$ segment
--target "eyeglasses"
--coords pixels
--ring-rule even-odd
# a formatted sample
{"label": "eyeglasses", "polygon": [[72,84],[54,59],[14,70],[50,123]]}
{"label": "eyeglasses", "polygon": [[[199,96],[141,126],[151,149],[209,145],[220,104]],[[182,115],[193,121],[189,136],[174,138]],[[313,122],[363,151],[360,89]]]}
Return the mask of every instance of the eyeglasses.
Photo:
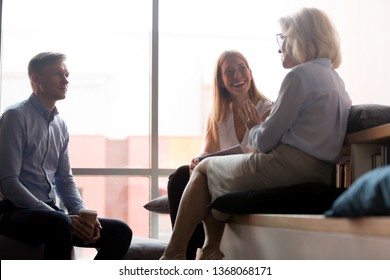
{"label": "eyeglasses", "polygon": [[278,34],[276,34],[276,39],[278,44],[281,49],[283,44],[283,43],[286,37],[286,36],[280,33]]}

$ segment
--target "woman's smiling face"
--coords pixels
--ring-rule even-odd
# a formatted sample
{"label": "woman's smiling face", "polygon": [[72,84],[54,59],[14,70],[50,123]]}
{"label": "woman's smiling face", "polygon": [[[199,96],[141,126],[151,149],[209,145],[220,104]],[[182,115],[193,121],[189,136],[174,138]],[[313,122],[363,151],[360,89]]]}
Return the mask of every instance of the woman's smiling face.
{"label": "woman's smiling face", "polygon": [[231,95],[240,95],[248,93],[252,79],[252,74],[250,68],[246,64],[244,60],[237,56],[232,55],[225,58],[221,64],[222,80],[223,84],[222,86],[226,88]]}

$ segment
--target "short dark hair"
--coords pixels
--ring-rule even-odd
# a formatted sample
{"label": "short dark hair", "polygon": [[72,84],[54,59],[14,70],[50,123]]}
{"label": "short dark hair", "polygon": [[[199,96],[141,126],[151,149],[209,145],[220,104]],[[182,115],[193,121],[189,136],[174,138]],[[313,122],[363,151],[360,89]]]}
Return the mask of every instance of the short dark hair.
{"label": "short dark hair", "polygon": [[54,62],[59,60],[61,61],[65,61],[66,59],[66,55],[61,53],[49,52],[43,52],[34,56],[30,61],[28,65],[28,76],[31,77],[32,73],[40,73],[43,68],[44,67]]}

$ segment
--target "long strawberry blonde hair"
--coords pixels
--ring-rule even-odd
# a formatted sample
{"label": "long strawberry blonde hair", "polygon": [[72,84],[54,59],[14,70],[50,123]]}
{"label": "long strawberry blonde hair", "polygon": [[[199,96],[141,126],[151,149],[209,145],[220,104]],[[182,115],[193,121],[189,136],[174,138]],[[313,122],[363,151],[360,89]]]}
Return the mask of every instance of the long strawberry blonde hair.
{"label": "long strawberry blonde hair", "polygon": [[[219,57],[215,65],[214,73],[213,92],[213,103],[209,115],[207,123],[206,131],[205,136],[211,134],[218,146],[218,149],[220,149],[218,133],[218,127],[226,117],[229,111],[229,108],[232,101],[232,97],[224,85],[223,87],[222,72],[221,66],[225,59],[229,57],[234,56],[238,57],[243,60],[248,69],[250,69],[247,59],[245,58],[243,54],[235,50],[227,50],[222,53]],[[259,100],[268,100],[257,88],[253,78],[250,83],[249,93],[249,97],[252,103],[256,105]]]}

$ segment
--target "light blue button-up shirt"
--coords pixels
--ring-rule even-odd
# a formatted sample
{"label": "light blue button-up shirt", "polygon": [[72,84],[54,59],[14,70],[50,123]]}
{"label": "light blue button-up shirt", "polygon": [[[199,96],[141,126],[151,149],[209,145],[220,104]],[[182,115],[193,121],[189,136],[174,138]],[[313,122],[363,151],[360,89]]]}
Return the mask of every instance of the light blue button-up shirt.
{"label": "light blue button-up shirt", "polygon": [[249,135],[249,147],[259,152],[267,153],[280,144],[286,144],[294,147],[318,159],[335,163],[339,158],[341,149],[346,133],[348,117],[352,102],[345,89],[344,83],[335,70],[331,68],[331,59],[321,58],[296,66],[287,74],[282,83],[278,97],[268,118],[262,124],[252,128]]}
{"label": "light blue button-up shirt", "polygon": [[75,183],[70,166],[68,150],[69,135],[66,124],[58,115],[58,111],[55,107],[50,121],[48,111],[32,93],[29,99],[12,106],[5,111],[0,118],[0,200],[8,199],[16,206],[21,208],[54,210],[48,205],[56,203],[55,191],[70,214],[77,214],[79,210],[85,207]]}

